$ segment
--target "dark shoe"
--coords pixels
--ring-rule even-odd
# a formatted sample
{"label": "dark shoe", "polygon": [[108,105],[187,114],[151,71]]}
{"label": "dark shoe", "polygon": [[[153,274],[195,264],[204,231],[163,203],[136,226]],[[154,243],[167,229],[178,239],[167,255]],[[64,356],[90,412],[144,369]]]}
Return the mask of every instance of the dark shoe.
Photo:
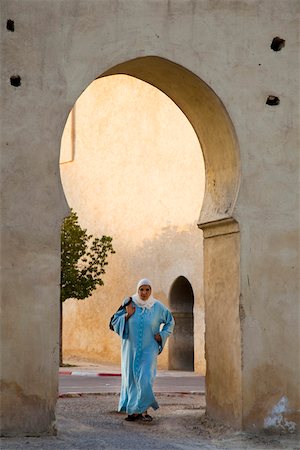
{"label": "dark shoe", "polygon": [[127,421],[135,421],[139,419],[141,415],[142,414],[130,414],[132,415],[128,415],[125,419]]}
{"label": "dark shoe", "polygon": [[150,414],[146,414],[142,415],[142,413],[139,418],[139,420],[143,421],[144,422],[151,422],[153,420],[152,416],[148,415]]}

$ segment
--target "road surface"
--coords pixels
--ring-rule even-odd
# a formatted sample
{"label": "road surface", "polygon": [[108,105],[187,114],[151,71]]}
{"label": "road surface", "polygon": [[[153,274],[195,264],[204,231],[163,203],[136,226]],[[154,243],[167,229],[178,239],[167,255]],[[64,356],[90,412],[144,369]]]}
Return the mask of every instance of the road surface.
{"label": "road surface", "polygon": [[[66,375],[59,374],[59,394],[78,393],[119,393],[121,384],[121,376],[116,376]],[[154,391],[157,393],[205,393],[205,382],[203,377],[191,374],[191,376],[170,376],[166,375],[157,377],[154,386]]]}

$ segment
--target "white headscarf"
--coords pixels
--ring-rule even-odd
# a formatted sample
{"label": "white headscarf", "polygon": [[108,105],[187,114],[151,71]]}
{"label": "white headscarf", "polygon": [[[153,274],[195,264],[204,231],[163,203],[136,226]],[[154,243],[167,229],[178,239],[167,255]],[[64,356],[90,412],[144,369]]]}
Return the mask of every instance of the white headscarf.
{"label": "white headscarf", "polygon": [[[144,309],[149,309],[155,304],[157,300],[153,298],[152,291],[152,284],[149,279],[144,278],[146,279],[142,279],[138,282],[136,294],[132,296],[133,301],[139,306],[143,308]],[[146,286],[150,286],[151,290],[151,294],[147,300],[142,300],[139,295],[139,288],[144,285]]]}

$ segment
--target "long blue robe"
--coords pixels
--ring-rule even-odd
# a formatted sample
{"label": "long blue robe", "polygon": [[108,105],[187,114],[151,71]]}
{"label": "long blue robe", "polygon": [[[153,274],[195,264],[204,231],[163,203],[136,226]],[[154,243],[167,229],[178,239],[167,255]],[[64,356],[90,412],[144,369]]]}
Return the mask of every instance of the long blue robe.
{"label": "long blue robe", "polygon": [[[134,314],[126,321],[125,318],[126,310],[120,310],[113,316],[112,325],[115,332],[119,334],[122,339],[122,381],[121,392],[118,411],[125,411],[129,414],[142,413],[151,407],[155,410],[159,407],[153,392],[153,383],[156,375],[157,361],[157,357],[163,349],[168,336],[172,333],[174,326],[174,320],[168,308],[157,300],[150,309],[142,308],[133,302],[136,309]],[[161,335],[162,341],[160,345],[154,338],[154,335],[158,333]]]}

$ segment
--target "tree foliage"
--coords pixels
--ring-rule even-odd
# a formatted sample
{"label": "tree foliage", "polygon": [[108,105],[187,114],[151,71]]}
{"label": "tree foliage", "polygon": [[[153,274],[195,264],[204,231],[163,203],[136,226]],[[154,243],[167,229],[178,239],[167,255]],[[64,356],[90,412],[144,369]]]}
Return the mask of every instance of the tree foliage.
{"label": "tree foliage", "polygon": [[92,291],[99,285],[103,285],[102,275],[105,274],[105,267],[108,264],[107,259],[109,253],[113,254],[112,237],[106,236],[99,238],[88,235],[86,229],[82,229],[78,222],[78,216],[71,208],[71,214],[64,220],[61,232],[61,300],[62,302],[69,298],[84,299],[91,295]]}

